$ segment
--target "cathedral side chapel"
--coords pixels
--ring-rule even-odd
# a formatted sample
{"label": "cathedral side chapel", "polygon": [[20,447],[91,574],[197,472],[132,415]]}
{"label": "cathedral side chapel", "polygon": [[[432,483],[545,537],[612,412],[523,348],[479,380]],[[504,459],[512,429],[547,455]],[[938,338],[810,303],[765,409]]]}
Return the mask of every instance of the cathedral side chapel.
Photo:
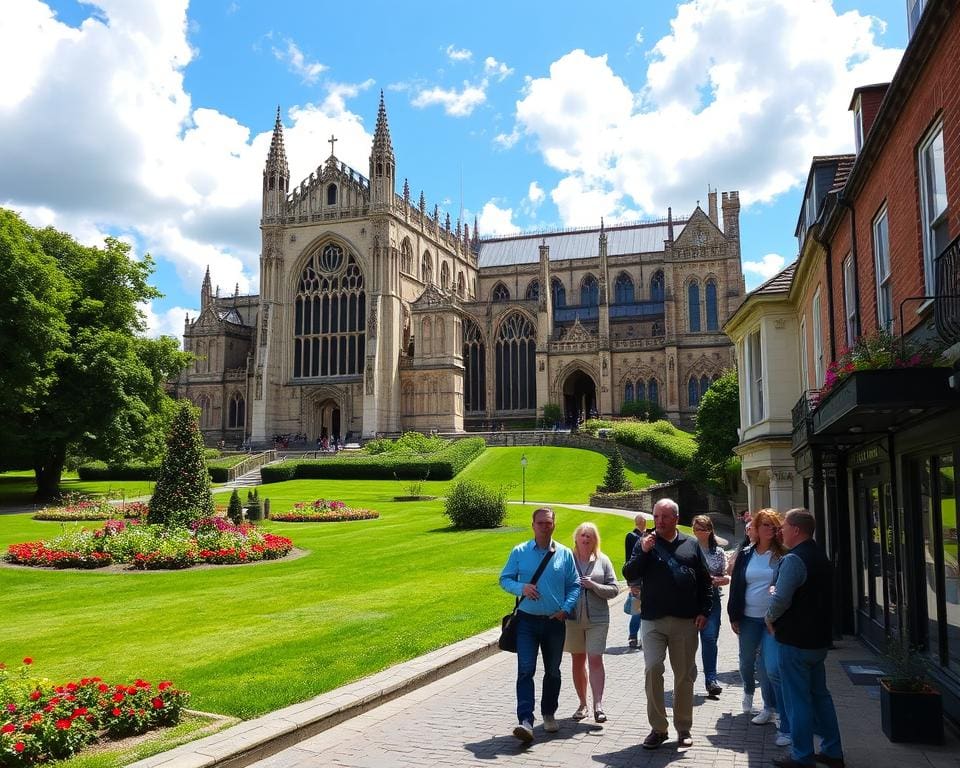
{"label": "cathedral side chapel", "polygon": [[175,395],[188,398],[201,409],[201,427],[208,442],[271,444],[275,435],[358,439],[410,430],[457,432],[486,425],[535,420],[548,402],[560,405],[567,420],[619,414],[626,402],[640,399],[658,403],[675,423],[689,426],[704,390],[734,361],[732,346],[720,328],[743,298],[738,192],[708,192],[708,212],[698,206],[689,217],[628,224],[489,239],[427,204],[423,192],[413,201],[406,179],[397,193],[397,167],[382,93],[366,177],[335,158],[333,136],[329,158],[291,191],[279,109],[263,175],[259,295],[220,296],[207,271],[202,287],[200,315],[185,322],[184,347],[197,357],[175,384]]}

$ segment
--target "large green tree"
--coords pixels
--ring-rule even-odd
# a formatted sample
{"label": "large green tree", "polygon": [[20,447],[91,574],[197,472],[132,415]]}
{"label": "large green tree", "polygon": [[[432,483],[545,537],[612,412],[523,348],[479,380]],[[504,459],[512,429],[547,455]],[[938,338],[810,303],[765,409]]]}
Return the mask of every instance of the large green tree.
{"label": "large green tree", "polygon": [[151,258],[131,259],[129,244],[107,237],[103,247],[83,246],[66,234],[50,228],[34,229],[13,212],[0,209],[0,354],[4,362],[0,370],[0,467],[29,467],[35,471],[38,501],[56,498],[68,451],[117,463],[138,455],[165,420],[165,382],[181,370],[188,360],[173,338],[147,339],[141,304],[160,295],[147,281],[154,267]]}
{"label": "large green tree", "polygon": [[701,399],[696,416],[695,438],[697,447],[692,464],[692,472],[703,479],[715,482],[723,487],[727,486],[725,471],[730,461],[734,458],[733,449],[739,441],[738,430],[740,425],[738,380],[736,370],[729,370],[713,382]]}

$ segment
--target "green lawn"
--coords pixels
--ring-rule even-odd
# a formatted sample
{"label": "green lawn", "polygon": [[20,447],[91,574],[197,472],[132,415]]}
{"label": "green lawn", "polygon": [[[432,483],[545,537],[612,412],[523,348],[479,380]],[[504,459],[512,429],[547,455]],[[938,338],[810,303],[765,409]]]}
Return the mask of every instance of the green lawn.
{"label": "green lawn", "polygon": [[[78,493],[94,495],[107,495],[118,499],[122,496],[128,499],[151,494],[154,486],[154,481],[136,480],[86,481],[80,480],[75,472],[65,472],[61,481],[60,488],[63,493]],[[31,504],[36,488],[33,472],[28,471],[0,473],[0,505],[9,504]]]}
{"label": "green lawn", "polygon": [[[530,507],[511,506],[506,527],[494,531],[458,532],[448,529],[441,502],[415,503],[391,502],[399,484],[394,482],[302,480],[272,485],[266,489],[277,512],[296,501],[325,497],[380,510],[380,520],[337,524],[266,524],[269,529],[286,534],[310,554],[299,559],[246,566],[172,572],[98,573],[0,568],[0,610],[6,629],[0,637],[0,660],[11,664],[32,655],[38,672],[57,680],[96,674],[108,680],[169,679],[194,693],[193,708],[248,718],[309,697],[496,625],[512,601],[497,585],[497,577],[511,547],[529,536]],[[623,537],[632,526],[624,517],[559,510],[556,538],[570,545],[573,528],[584,519],[597,521],[615,563],[620,564]],[[62,524],[38,522],[21,515],[0,515],[0,545],[52,536]]]}

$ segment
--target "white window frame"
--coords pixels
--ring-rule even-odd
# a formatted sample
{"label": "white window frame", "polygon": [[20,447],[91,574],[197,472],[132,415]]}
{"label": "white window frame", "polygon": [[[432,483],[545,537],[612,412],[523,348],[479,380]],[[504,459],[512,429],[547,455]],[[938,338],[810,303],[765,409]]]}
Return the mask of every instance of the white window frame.
{"label": "white window frame", "polygon": [[813,354],[815,387],[819,389],[823,386],[825,373],[824,364],[824,351],[822,335],[822,320],[821,313],[822,309],[821,290],[819,285],[813,297],[811,310],[812,314]]}
{"label": "white window frame", "polygon": [[806,331],[806,319],[804,316],[800,321],[799,329],[800,343],[800,366],[801,392],[807,391],[810,387],[808,365],[808,347]]}
{"label": "white window frame", "polygon": [[749,398],[748,402],[749,408],[750,424],[756,424],[764,418],[763,373],[763,366],[761,336],[760,328],[748,335],[746,343],[748,386]]}
{"label": "white window frame", "polygon": [[855,143],[855,153],[858,155],[862,147],[864,138],[863,131],[862,97],[858,95],[854,108],[854,121]]}
{"label": "white window frame", "polygon": [[872,223],[877,315],[877,326],[892,333],[893,329],[893,309],[892,288],[890,264],[890,250],[888,214],[886,204]]}
{"label": "white window frame", "polygon": [[843,263],[842,269],[844,282],[843,286],[844,308],[846,335],[846,344],[848,348],[852,347],[857,337],[857,311],[855,285],[855,275],[852,254],[848,254]]}
{"label": "white window frame", "polygon": [[948,243],[948,204],[945,174],[943,123],[939,122],[928,133],[918,150],[918,165],[920,181],[920,196],[925,282],[926,294],[933,295],[935,288],[935,259]]}

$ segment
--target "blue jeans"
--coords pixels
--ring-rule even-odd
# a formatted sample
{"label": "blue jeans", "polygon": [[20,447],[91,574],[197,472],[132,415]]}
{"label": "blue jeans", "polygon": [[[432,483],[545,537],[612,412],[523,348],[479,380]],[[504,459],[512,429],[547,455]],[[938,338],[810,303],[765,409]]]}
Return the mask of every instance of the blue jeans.
{"label": "blue jeans", "polygon": [[771,634],[765,629],[760,650],[760,663],[765,672],[772,690],[775,703],[780,715],[778,730],[782,733],[791,734],[790,720],[789,715],[784,704],[781,675],[779,666],[780,652],[781,646]]}
{"label": "blue jeans", "polygon": [[842,746],[836,713],[831,695],[826,686],[824,662],[827,654],[827,649],[803,649],[779,643],[779,663],[785,711],[789,714],[792,740],[791,757],[799,763],[814,764],[813,736],[815,732],[822,737],[821,752],[829,757],[842,758]]}
{"label": "blue jeans", "polygon": [[707,619],[707,623],[700,631],[701,658],[706,686],[717,681],[717,662],[718,648],[717,644],[721,622],[721,598],[715,589],[711,611]]}
{"label": "blue jeans", "polygon": [[565,637],[565,622],[545,617],[536,616],[519,611],[517,630],[517,654],[518,670],[516,687],[517,697],[517,714],[519,723],[528,719],[532,724],[535,698],[534,676],[536,671],[538,650],[543,657],[544,675],[541,702],[541,715],[552,716],[557,712],[561,684],[560,665],[562,660]]}
{"label": "blue jeans", "polygon": [[637,638],[641,623],[641,618],[640,614],[631,615],[629,622],[628,638]]}
{"label": "blue jeans", "polygon": [[745,693],[752,696],[756,689],[756,680],[759,679],[764,708],[772,710],[777,709],[778,703],[773,687],[770,682],[765,665],[757,663],[758,655],[765,637],[768,633],[763,619],[744,616],[739,621],[739,670],[743,683]]}

